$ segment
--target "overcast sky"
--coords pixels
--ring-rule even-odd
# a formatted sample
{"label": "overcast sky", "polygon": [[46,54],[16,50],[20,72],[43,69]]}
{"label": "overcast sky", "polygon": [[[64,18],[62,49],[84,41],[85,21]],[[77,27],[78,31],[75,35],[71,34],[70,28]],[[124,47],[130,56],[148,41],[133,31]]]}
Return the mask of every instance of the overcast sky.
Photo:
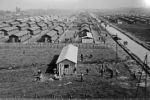
{"label": "overcast sky", "polygon": [[123,7],[129,7],[127,8],[136,7],[143,7],[143,0],[0,0],[0,10],[15,10],[16,5],[17,6],[21,8],[22,9],[37,9],[42,8],[46,9],[51,8],[57,8],[62,9],[60,8],[69,9],[88,8],[92,8],[107,9]]}

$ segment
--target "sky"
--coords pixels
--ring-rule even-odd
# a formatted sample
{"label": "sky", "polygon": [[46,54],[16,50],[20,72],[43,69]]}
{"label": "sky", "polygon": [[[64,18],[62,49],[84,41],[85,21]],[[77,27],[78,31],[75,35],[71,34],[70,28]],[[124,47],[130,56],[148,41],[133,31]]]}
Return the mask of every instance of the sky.
{"label": "sky", "polygon": [[16,7],[16,6],[21,8],[22,9],[47,9],[51,8],[58,9],[79,9],[86,8],[103,9],[108,9],[121,8],[119,7],[124,8],[139,8],[144,7],[144,0],[0,0],[0,10],[10,10],[14,11]]}

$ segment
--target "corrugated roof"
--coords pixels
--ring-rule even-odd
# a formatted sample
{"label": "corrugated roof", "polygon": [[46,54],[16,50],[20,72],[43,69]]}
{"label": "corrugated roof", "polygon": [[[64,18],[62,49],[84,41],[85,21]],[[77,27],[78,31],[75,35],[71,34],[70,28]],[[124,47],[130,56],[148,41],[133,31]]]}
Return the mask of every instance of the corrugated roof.
{"label": "corrugated roof", "polygon": [[36,26],[36,27],[29,28],[29,30],[33,30],[34,31],[40,29],[40,28]]}
{"label": "corrugated roof", "polygon": [[19,24],[20,24],[20,23],[16,21],[14,22],[10,22],[10,24],[14,25]]}
{"label": "corrugated roof", "polygon": [[46,26],[47,25],[43,23],[39,23],[41,24],[37,24],[42,27]]}
{"label": "corrugated roof", "polygon": [[17,27],[7,27],[1,30],[11,31],[12,30],[17,29]]}
{"label": "corrugated roof", "polygon": [[28,31],[21,31],[15,34],[14,35],[19,37],[24,35],[28,34]]}
{"label": "corrugated roof", "polygon": [[57,30],[53,30],[55,29],[52,30],[47,33],[47,35],[52,36],[56,35],[57,34]]}
{"label": "corrugated roof", "polygon": [[16,26],[22,27],[29,26],[25,23],[21,24]]}
{"label": "corrugated roof", "polygon": [[9,27],[9,25],[7,24],[2,24],[1,23],[0,28],[6,27]]}
{"label": "corrugated roof", "polygon": [[66,46],[65,46],[62,50],[58,59],[56,63],[57,64],[63,61],[64,60],[68,60],[74,63],[77,63],[78,49],[79,48],[71,44],[70,44]]}

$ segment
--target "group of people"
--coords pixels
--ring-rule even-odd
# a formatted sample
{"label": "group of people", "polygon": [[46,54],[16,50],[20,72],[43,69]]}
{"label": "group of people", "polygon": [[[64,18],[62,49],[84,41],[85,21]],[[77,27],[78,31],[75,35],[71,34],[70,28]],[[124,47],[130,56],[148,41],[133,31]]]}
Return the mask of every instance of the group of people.
{"label": "group of people", "polygon": [[[119,71],[116,69],[117,70],[112,70],[114,69],[107,67],[110,65],[105,64],[101,64],[101,65],[98,70],[100,74],[101,77],[104,77],[104,74],[107,73],[108,74],[107,77],[107,79],[109,75],[109,78],[113,78],[114,76],[114,75],[118,76],[119,75]],[[115,73],[115,74],[114,74],[114,73]]]}
{"label": "group of people", "polygon": [[[35,81],[41,81],[42,82],[47,81],[60,80],[62,79],[56,74],[56,71],[53,76],[53,77],[50,78],[50,77],[44,75],[41,70],[38,70],[36,74],[35,75]],[[55,70],[54,69],[54,71],[55,71]]]}

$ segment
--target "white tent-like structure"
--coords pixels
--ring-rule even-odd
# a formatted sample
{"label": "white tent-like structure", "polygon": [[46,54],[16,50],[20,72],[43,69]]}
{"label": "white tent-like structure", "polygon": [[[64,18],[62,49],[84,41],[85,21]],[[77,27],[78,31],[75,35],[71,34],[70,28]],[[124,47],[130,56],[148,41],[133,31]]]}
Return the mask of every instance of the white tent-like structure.
{"label": "white tent-like structure", "polygon": [[78,51],[78,47],[75,46],[71,44],[70,44],[66,46],[62,49],[62,50],[58,59],[56,63],[57,64],[57,68],[59,75],[60,76],[67,75],[71,75],[75,73],[76,72],[77,62]]}

